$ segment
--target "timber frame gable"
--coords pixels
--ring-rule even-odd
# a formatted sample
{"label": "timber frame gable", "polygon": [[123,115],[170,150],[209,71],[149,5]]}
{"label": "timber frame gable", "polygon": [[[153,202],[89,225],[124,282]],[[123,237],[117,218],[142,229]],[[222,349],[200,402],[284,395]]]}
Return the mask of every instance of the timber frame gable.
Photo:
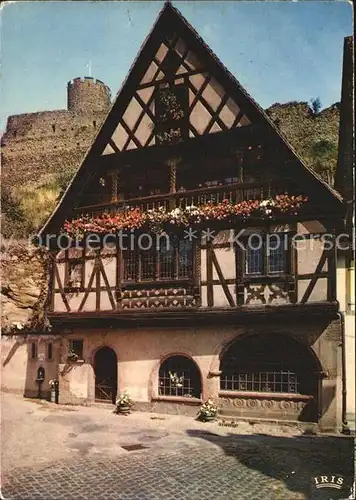
{"label": "timber frame gable", "polygon": [[[315,172],[306,165],[289,144],[263,110],[222,63],[183,16],[170,2],[166,2],[148,36],[144,42],[103,124],[58,205],[40,232],[41,235],[58,233],[65,219],[73,216],[73,211],[94,175],[109,171],[124,162],[143,161],[158,157],[164,160],[181,155],[195,147],[208,149],[231,147],[245,141],[253,141],[255,137],[263,138],[270,152],[279,152],[284,159],[285,167],[289,169],[286,177],[300,184],[308,194],[318,192],[318,206],[321,213],[327,206],[326,213],[342,217],[344,209],[340,195],[326,184]],[[199,133],[190,118],[189,135],[183,142],[176,144],[151,144],[154,133],[152,107],[154,91],[147,98],[143,98],[143,92],[153,84],[154,88],[171,79],[174,72],[174,78],[185,78],[191,94],[189,108],[190,115],[199,106],[202,115],[208,113],[209,118]],[[216,84],[215,88],[223,91],[218,105],[213,109],[204,96],[204,92],[213,80]],[[163,52],[172,52],[181,43],[180,59],[167,64],[168,70],[164,65]],[[136,118],[128,125],[131,119],[123,120],[130,101],[134,101],[137,112]],[[143,122],[150,132],[142,143],[137,139],[136,134]],[[190,79],[203,74],[201,81],[195,88]],[[190,61],[198,61],[196,70]],[[115,143],[120,139],[121,148]],[[231,105],[227,106],[229,100]]]}

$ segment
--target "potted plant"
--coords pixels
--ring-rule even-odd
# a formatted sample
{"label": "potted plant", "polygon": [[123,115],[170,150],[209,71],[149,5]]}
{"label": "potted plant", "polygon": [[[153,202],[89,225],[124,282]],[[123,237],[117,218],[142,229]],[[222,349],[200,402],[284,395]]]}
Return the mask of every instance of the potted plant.
{"label": "potted plant", "polygon": [[209,398],[202,405],[199,411],[198,415],[198,419],[205,422],[215,420],[218,411],[218,407],[217,406],[213,401],[213,400]]}
{"label": "potted plant", "polygon": [[177,373],[172,373],[169,371],[170,380],[171,384],[174,388],[179,388],[183,387],[184,377],[184,376],[179,377]]}
{"label": "potted plant", "polygon": [[68,353],[68,360],[70,361],[74,361],[74,362],[78,360],[79,358],[79,357],[71,348]]}
{"label": "potted plant", "polygon": [[133,405],[133,402],[129,396],[125,391],[124,393],[120,394],[117,400],[116,401],[116,413],[125,414],[129,414]]}

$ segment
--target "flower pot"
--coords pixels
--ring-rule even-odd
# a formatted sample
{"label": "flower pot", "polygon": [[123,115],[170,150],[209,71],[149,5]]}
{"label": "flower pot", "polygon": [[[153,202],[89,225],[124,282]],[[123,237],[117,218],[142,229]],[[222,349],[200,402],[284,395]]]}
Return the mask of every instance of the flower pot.
{"label": "flower pot", "polygon": [[202,421],[206,422],[210,422],[215,420],[216,416],[214,415],[202,415],[201,418]]}
{"label": "flower pot", "polygon": [[117,409],[118,413],[125,414],[129,414],[130,412],[130,407],[128,406],[118,406]]}

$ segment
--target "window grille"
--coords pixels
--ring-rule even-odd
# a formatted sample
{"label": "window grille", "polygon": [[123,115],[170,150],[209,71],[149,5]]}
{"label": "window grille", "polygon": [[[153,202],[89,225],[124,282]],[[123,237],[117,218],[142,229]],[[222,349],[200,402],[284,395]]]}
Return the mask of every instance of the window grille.
{"label": "window grille", "polygon": [[174,264],[175,258],[175,248],[166,241],[164,241],[161,246],[159,253],[159,275],[160,279],[170,279],[174,278],[174,274],[175,268]]}
{"label": "window grille", "polygon": [[317,379],[315,375],[317,370],[313,359],[305,347],[286,336],[275,334],[257,334],[248,336],[234,342],[223,355],[220,366],[221,373],[220,380],[220,389],[226,391],[267,392],[275,393],[312,394],[316,391]]}
{"label": "window grille", "polygon": [[192,242],[187,240],[183,240],[179,242],[178,261],[178,276],[181,278],[188,278],[192,276],[192,255],[193,257],[192,248]]}
{"label": "window grille", "polygon": [[187,240],[183,240],[176,242],[168,241],[164,238],[160,243],[160,248],[157,250],[153,244],[153,248],[146,250],[125,250],[123,253],[123,271],[124,281],[160,281],[180,279],[188,279],[192,277],[193,263],[193,243]]}
{"label": "window grille", "polygon": [[164,361],[161,366],[159,372],[159,395],[166,396],[190,397],[201,398],[201,379],[199,371],[195,363],[185,356],[172,356]]}
{"label": "window grille", "polygon": [[221,377],[221,390],[243,391],[262,392],[272,392],[295,393],[299,392],[299,384],[296,373],[281,370],[268,372],[261,371],[251,372],[238,372]]}
{"label": "window grille", "polygon": [[156,248],[145,250],[140,251],[139,255],[140,259],[141,269],[141,280],[149,280],[151,281],[155,279],[156,262]]}
{"label": "window grille", "polygon": [[124,276],[124,280],[129,281],[138,279],[137,278],[137,261],[135,253],[135,252],[136,251],[127,249],[123,252],[124,264],[124,268],[123,272]]}

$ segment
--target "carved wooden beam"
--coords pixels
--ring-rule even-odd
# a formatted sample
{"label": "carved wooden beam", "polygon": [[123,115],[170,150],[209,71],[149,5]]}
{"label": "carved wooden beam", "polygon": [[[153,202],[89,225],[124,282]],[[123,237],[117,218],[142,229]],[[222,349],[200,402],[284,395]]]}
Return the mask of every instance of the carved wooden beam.
{"label": "carved wooden beam", "polygon": [[119,178],[119,174],[117,168],[116,170],[110,171],[109,174],[112,180],[111,191],[111,202],[113,202],[117,201],[118,197]]}

